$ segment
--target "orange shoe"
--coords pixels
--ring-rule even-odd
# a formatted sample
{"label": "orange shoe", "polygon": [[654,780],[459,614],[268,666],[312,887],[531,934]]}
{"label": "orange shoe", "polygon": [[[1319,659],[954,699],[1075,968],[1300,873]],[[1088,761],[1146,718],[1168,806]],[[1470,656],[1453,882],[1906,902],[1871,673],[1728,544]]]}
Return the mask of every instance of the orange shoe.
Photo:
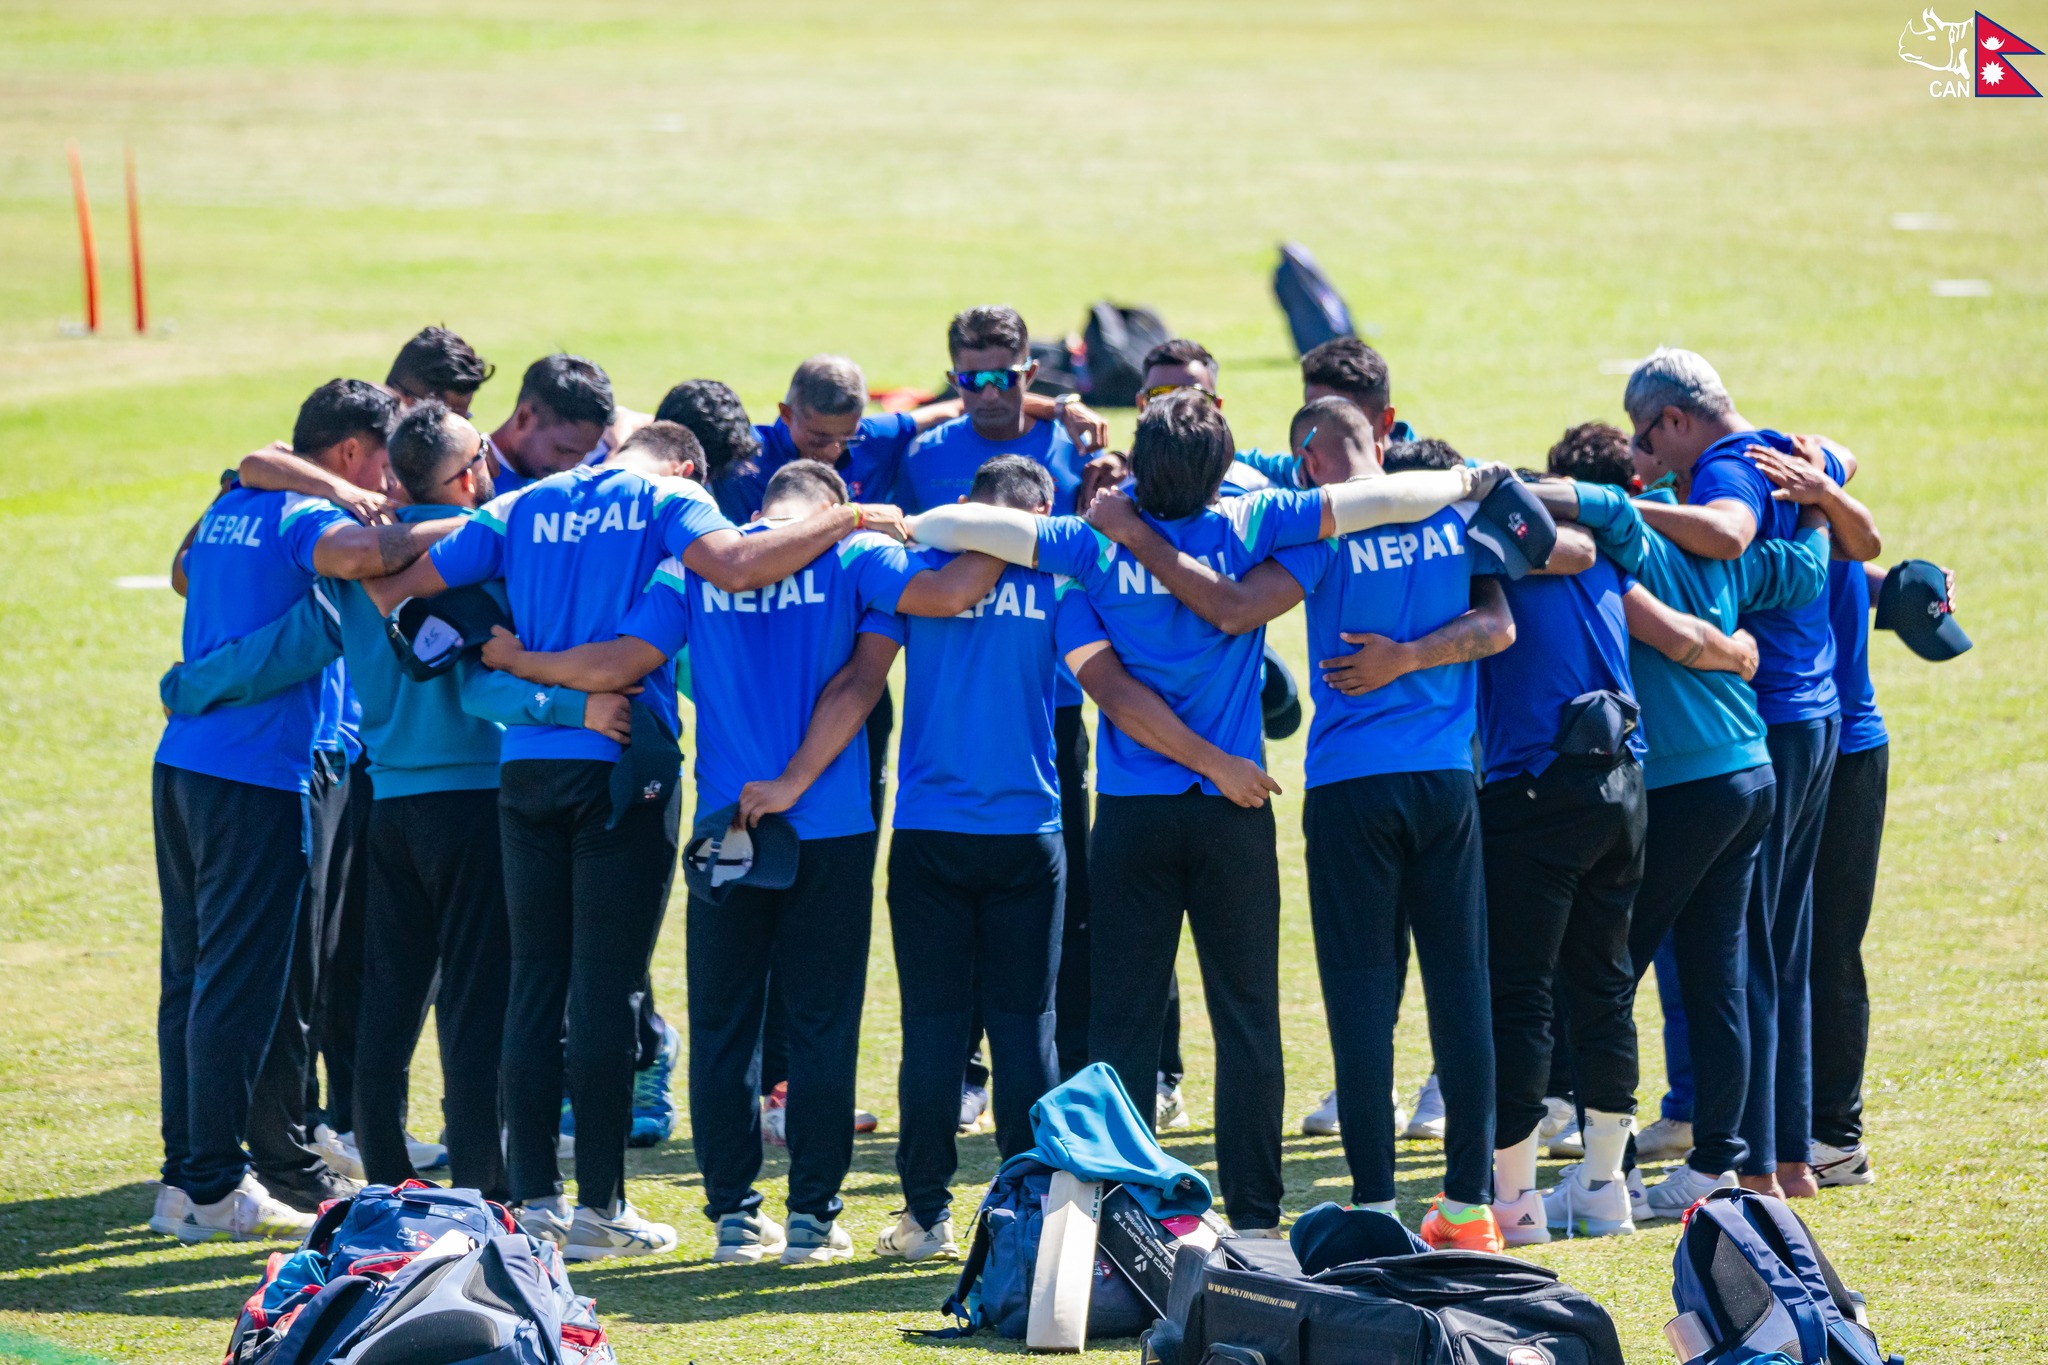
{"label": "orange shoe", "polygon": [[1504,1250],[1499,1227],[1490,1206],[1472,1206],[1461,1215],[1447,1215],[1440,1206],[1445,1197],[1439,1194],[1419,1227],[1419,1236],[1434,1249],[1474,1251],[1498,1254]]}

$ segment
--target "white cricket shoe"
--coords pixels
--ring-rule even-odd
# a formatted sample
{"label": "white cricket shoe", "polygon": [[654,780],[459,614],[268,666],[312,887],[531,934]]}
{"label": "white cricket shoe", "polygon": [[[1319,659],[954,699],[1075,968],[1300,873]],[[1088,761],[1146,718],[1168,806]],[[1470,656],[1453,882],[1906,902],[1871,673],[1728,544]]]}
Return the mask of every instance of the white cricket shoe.
{"label": "white cricket shoe", "polygon": [[1162,1085],[1158,1091],[1156,1105],[1156,1125],[1159,1130],[1185,1129],[1191,1126],[1192,1121],[1179,1085],[1168,1087]]}
{"label": "white cricket shoe", "polygon": [[408,1130],[403,1133],[410,1163],[417,1171],[426,1171],[445,1166],[449,1160],[445,1143],[424,1141],[411,1134]]}
{"label": "white cricket shoe", "polygon": [[1637,1160],[1650,1161],[1683,1159],[1691,1150],[1694,1144],[1693,1125],[1690,1121],[1661,1117],[1639,1131],[1636,1136]]}
{"label": "white cricket shoe", "polygon": [[1319,1105],[1301,1120],[1301,1130],[1305,1135],[1320,1136],[1332,1136],[1340,1133],[1340,1123],[1337,1104],[1337,1091],[1333,1089],[1326,1093]]}
{"label": "white cricket shoe", "polygon": [[1648,1187],[1646,1194],[1647,1214],[1638,1216],[1638,1221],[1649,1219],[1679,1219],[1693,1205],[1717,1189],[1734,1188],[1738,1183],[1733,1172],[1724,1172],[1719,1177],[1705,1175],[1682,1163],[1673,1169],[1655,1185]]}
{"label": "white cricket shoe", "polygon": [[181,1242],[192,1243],[220,1240],[245,1241],[302,1239],[316,1222],[313,1214],[298,1212],[274,1198],[251,1171],[245,1171],[238,1185],[222,1199],[209,1204],[190,1202],[174,1233]]}
{"label": "white cricket shoe", "polygon": [[1575,1113],[1566,1126],[1546,1141],[1547,1154],[1553,1159],[1562,1158],[1580,1159],[1584,1157],[1583,1137]]}
{"label": "white cricket shoe", "polygon": [[782,1254],[786,1246],[784,1228],[761,1210],[751,1212],[737,1212],[722,1216],[716,1221],[717,1241],[712,1260],[717,1263],[753,1264]]}
{"label": "white cricket shoe", "polygon": [[[1642,1170],[1638,1167],[1627,1172],[1624,1181],[1628,1194],[1631,1221],[1639,1223],[1649,1220],[1649,1208]],[[1582,1168],[1582,1163],[1574,1162],[1559,1169],[1558,1180],[1560,1184],[1577,1178]]]}
{"label": "white cricket shoe", "polygon": [[1504,1246],[1515,1247],[1548,1243],[1551,1239],[1542,1190],[1524,1190],[1516,1200],[1509,1202],[1495,1201],[1492,1207]]}
{"label": "white cricket shoe", "polygon": [[902,1259],[909,1263],[934,1258],[957,1260],[960,1254],[950,1215],[943,1215],[929,1228],[924,1227],[907,1208],[900,1215],[897,1222],[878,1236],[875,1249],[877,1257]]}
{"label": "white cricket shoe", "polygon": [[961,1136],[977,1134],[984,1131],[984,1120],[989,1113],[990,1095],[986,1086],[963,1084],[956,1134]]}
{"label": "white cricket shoe", "polygon": [[1597,1237],[1628,1234],[1635,1230],[1628,1183],[1625,1179],[1608,1181],[1591,1189],[1582,1181],[1582,1168],[1574,1167],[1542,1196],[1548,1230],[1574,1237]]}
{"label": "white cricket shoe", "polygon": [[559,1248],[565,1246],[569,1238],[573,1223],[571,1208],[565,1195],[558,1194],[524,1201],[512,1210],[515,1220],[524,1232],[536,1238],[554,1243]]}
{"label": "white cricket shoe", "polygon": [[784,1266],[825,1265],[838,1260],[852,1259],[853,1251],[850,1235],[834,1220],[822,1220],[810,1215],[792,1212],[786,1235],[786,1244],[779,1261]]}
{"label": "white cricket shoe", "polygon": [[1867,1145],[1859,1143],[1847,1150],[1817,1141],[1811,1142],[1811,1165],[1819,1187],[1865,1186],[1875,1182],[1876,1176]]}
{"label": "white cricket shoe", "polygon": [[189,1196],[182,1189],[168,1185],[160,1185],[157,1191],[152,1212],[147,1224],[151,1231],[168,1236],[176,1236],[180,1225],[191,1206]]}
{"label": "white cricket shoe", "polygon": [[365,1180],[366,1174],[353,1133],[338,1133],[329,1125],[322,1123],[316,1125],[313,1131],[311,1146],[330,1168],[339,1174],[355,1180]]}
{"label": "white cricket shoe", "polygon": [[1425,1139],[1442,1141],[1445,1129],[1445,1111],[1438,1076],[1433,1071],[1424,1083],[1417,1097],[1412,1116],[1402,1130],[1401,1136],[1411,1139]]}
{"label": "white cricket shoe", "polygon": [[622,1198],[606,1211],[579,1205],[575,1210],[568,1239],[561,1249],[564,1260],[585,1261],[620,1256],[656,1255],[672,1251],[677,1247],[677,1235],[673,1226],[647,1220],[626,1200]]}

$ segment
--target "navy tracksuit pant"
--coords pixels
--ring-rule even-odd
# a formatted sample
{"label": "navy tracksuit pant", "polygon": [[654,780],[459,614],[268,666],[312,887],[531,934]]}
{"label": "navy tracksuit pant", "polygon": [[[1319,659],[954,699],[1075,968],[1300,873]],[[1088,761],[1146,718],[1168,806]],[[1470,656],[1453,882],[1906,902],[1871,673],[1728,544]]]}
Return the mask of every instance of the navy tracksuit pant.
{"label": "navy tracksuit pant", "polygon": [[158,1025],[165,1184],[185,1190],[196,1204],[213,1204],[233,1190],[250,1164],[244,1150],[254,1089],[282,1009],[307,881],[306,828],[302,794],[224,779],[159,764],[154,767],[152,789],[157,866],[163,907]]}
{"label": "navy tracksuit pant", "polygon": [[1853,1148],[1862,1138],[1862,1084],[1869,1038],[1869,998],[1860,949],[1872,912],[1888,789],[1889,744],[1837,756],[1814,876],[1812,982],[1813,1138],[1841,1149]]}
{"label": "navy tracksuit pant", "polygon": [[1029,1110],[1059,1080],[1053,996],[1060,963],[1065,844],[1060,834],[976,834],[897,829],[892,840],[887,897],[902,1006],[902,1056],[898,1075],[902,1126],[896,1161],[908,1209],[927,1228],[947,1211],[950,1183],[957,1169],[956,1134],[961,1098],[961,1059],[978,1024],[989,1038],[998,1149],[1006,1159],[1033,1146]]}

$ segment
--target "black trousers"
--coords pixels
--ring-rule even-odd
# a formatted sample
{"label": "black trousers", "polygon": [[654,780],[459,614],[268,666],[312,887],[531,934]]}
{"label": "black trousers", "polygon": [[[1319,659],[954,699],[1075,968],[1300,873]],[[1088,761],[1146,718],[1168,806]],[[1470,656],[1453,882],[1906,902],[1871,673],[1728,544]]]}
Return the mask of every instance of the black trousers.
{"label": "black trousers", "polygon": [[1031,1148],[1030,1107],[1059,1081],[1054,1032],[1054,997],[1061,945],[1064,842],[1059,834],[980,835],[924,830],[897,830],[892,839],[887,897],[902,1007],[902,1058],[898,1074],[902,1130],[896,1164],[909,1210],[928,1228],[949,1208],[949,1184],[957,1169],[956,1133],[960,1104],[961,1056],[979,1026],[990,1040],[997,1145],[1004,1159]]}
{"label": "black trousers", "polygon": [[327,985],[328,935],[348,882],[356,844],[350,805],[352,791],[369,785],[348,763],[342,750],[315,752],[305,801],[308,869],[307,893],[300,899],[286,994],[254,1093],[248,1126],[248,1145],[258,1177],[275,1192],[304,1199],[317,1193],[309,1184],[325,1164],[307,1145],[312,1111],[317,1099],[316,1058],[320,1048],[319,1009]]}
{"label": "black trousers", "polygon": [[1284,1073],[1278,1006],[1279,884],[1272,807],[1246,809],[1197,789],[1171,796],[1100,796],[1091,846],[1091,1054],[1114,1067],[1142,1118],[1154,1123],[1167,989],[1172,977],[1184,913],[1193,933],[1216,1047],[1216,1154],[1227,1216],[1240,1229],[1277,1226],[1282,1192],[1281,1143]]}
{"label": "black trousers", "polygon": [[436,1008],[451,1183],[502,1201],[508,1196],[500,1126],[500,1074],[510,967],[497,790],[484,788],[379,799],[372,806],[368,865],[370,893],[363,940],[364,975],[357,1029],[354,1108],[357,1138],[368,1180],[394,1185],[417,1176],[407,1153],[404,1130],[409,1066],[429,1003]]}
{"label": "black trousers", "polygon": [[1742,1128],[1748,1151],[1740,1171],[1753,1175],[1772,1174],[1779,1162],[1807,1162],[1812,1128],[1810,1001],[1814,870],[1836,754],[1840,718],[1769,725],[1766,736],[1776,778],[1776,807],[1759,853],[1748,913],[1748,1005],[1752,1059]]}
{"label": "black trousers", "polygon": [[639,1002],[675,869],[680,811],[679,795],[660,806],[635,806],[611,830],[610,763],[596,760],[522,759],[502,765],[499,810],[512,969],[501,1058],[511,1198],[521,1201],[553,1195],[563,1188],[555,1154],[564,1082],[563,1024],[567,1018],[566,1089],[577,1118],[578,1203],[604,1210],[624,1197],[624,1151],[630,1124],[631,1086],[638,1052]]}
{"label": "black trousers", "polygon": [[1536,778],[1512,777],[1489,784],[1480,793],[1495,1067],[1496,1147],[1511,1147],[1533,1133],[1546,1114],[1543,1101],[1551,1067],[1554,998],[1562,996],[1571,1032],[1579,1101],[1586,1109],[1632,1114],[1638,1078],[1637,1040],[1631,1011],[1634,982],[1628,948],[1630,911],[1643,870],[1646,811],[1642,769],[1634,760],[1601,769],[1561,757]]}
{"label": "black trousers", "polygon": [[[736,886],[721,905],[690,896],[687,914],[690,1115],[695,1153],[705,1184],[707,1215],[714,1218],[759,1207],[762,1197],[754,1187],[762,1162],[759,1104],[762,1041],[771,973],[779,988],[787,1030],[789,1209],[823,1219],[835,1218],[842,1207],[839,1191],[852,1161],[854,1090],[872,911],[873,833],[802,841],[795,883],[783,891]],[[960,1047],[949,1058],[952,1115],[957,1118]]]}
{"label": "black trousers", "polygon": [[1404,938],[1412,933],[1425,993],[1431,1043],[1446,1110],[1444,1193],[1466,1203],[1490,1203],[1494,1125],[1495,1071],[1484,881],[1477,797],[1470,772],[1447,770],[1360,777],[1308,789],[1303,812],[1312,924],[1336,1071],[1341,1137],[1352,1176],[1351,1203],[1377,1202],[1395,1198],[1392,1108],[1393,1040],[1406,964]]}
{"label": "black trousers", "polygon": [[[366,757],[351,767],[341,823],[328,864],[321,939],[320,993],[314,1017],[313,1044],[326,1073],[325,1104],[327,1119],[338,1133],[354,1130],[353,1099],[357,1044],[356,1035],[364,975],[364,930],[369,892],[369,827],[374,794]],[[314,1111],[323,1107],[317,1078],[309,1067],[308,1107]]]}
{"label": "black trousers", "polygon": [[1692,1118],[1695,1143],[1688,1164],[1710,1177],[1740,1167],[1748,1152],[1742,1131],[1750,1068],[1747,919],[1755,868],[1776,804],[1776,785],[1752,786],[1752,775],[1736,773],[1658,788],[1648,794],[1648,830],[1644,877],[1636,897],[1628,941],[1632,972],[1639,983],[1668,933],[1674,947],[1695,1087]]}
{"label": "black trousers", "polygon": [[301,794],[212,777],[158,763],[151,774],[155,849],[163,911],[157,1029],[165,1181],[203,1205],[219,1201],[237,1185],[249,1164],[243,1148],[255,1085],[281,1011],[307,875],[304,817]]}
{"label": "black trousers", "polygon": [[1066,873],[1056,1003],[1056,1030],[1060,1076],[1069,1077],[1089,1063],[1090,942],[1090,903],[1089,857],[1091,817],[1088,781],[1091,747],[1081,705],[1057,707],[1054,714],[1055,764],[1060,791]]}
{"label": "black trousers", "polygon": [[1869,999],[1861,948],[1873,906],[1888,793],[1889,744],[1837,757],[1815,866],[1813,892],[1812,1025],[1813,1138],[1839,1148],[1851,1148],[1862,1140],[1862,1085],[1869,1039]]}
{"label": "black trousers", "polygon": [[886,686],[868,717],[865,725],[869,760],[871,811],[878,830],[882,827],[886,802],[889,743],[894,727],[894,703],[892,690]]}

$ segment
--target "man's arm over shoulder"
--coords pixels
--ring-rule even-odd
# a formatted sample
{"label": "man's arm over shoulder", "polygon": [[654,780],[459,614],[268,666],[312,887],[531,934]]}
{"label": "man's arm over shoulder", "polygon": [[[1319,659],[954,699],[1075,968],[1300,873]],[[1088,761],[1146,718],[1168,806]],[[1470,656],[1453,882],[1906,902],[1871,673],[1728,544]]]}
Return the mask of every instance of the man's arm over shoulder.
{"label": "man's arm over shoulder", "polygon": [[335,586],[318,582],[297,604],[270,624],[194,659],[173,666],[160,681],[160,698],[172,714],[198,715],[218,706],[247,705],[316,676],[341,653],[338,612],[330,596]]}

